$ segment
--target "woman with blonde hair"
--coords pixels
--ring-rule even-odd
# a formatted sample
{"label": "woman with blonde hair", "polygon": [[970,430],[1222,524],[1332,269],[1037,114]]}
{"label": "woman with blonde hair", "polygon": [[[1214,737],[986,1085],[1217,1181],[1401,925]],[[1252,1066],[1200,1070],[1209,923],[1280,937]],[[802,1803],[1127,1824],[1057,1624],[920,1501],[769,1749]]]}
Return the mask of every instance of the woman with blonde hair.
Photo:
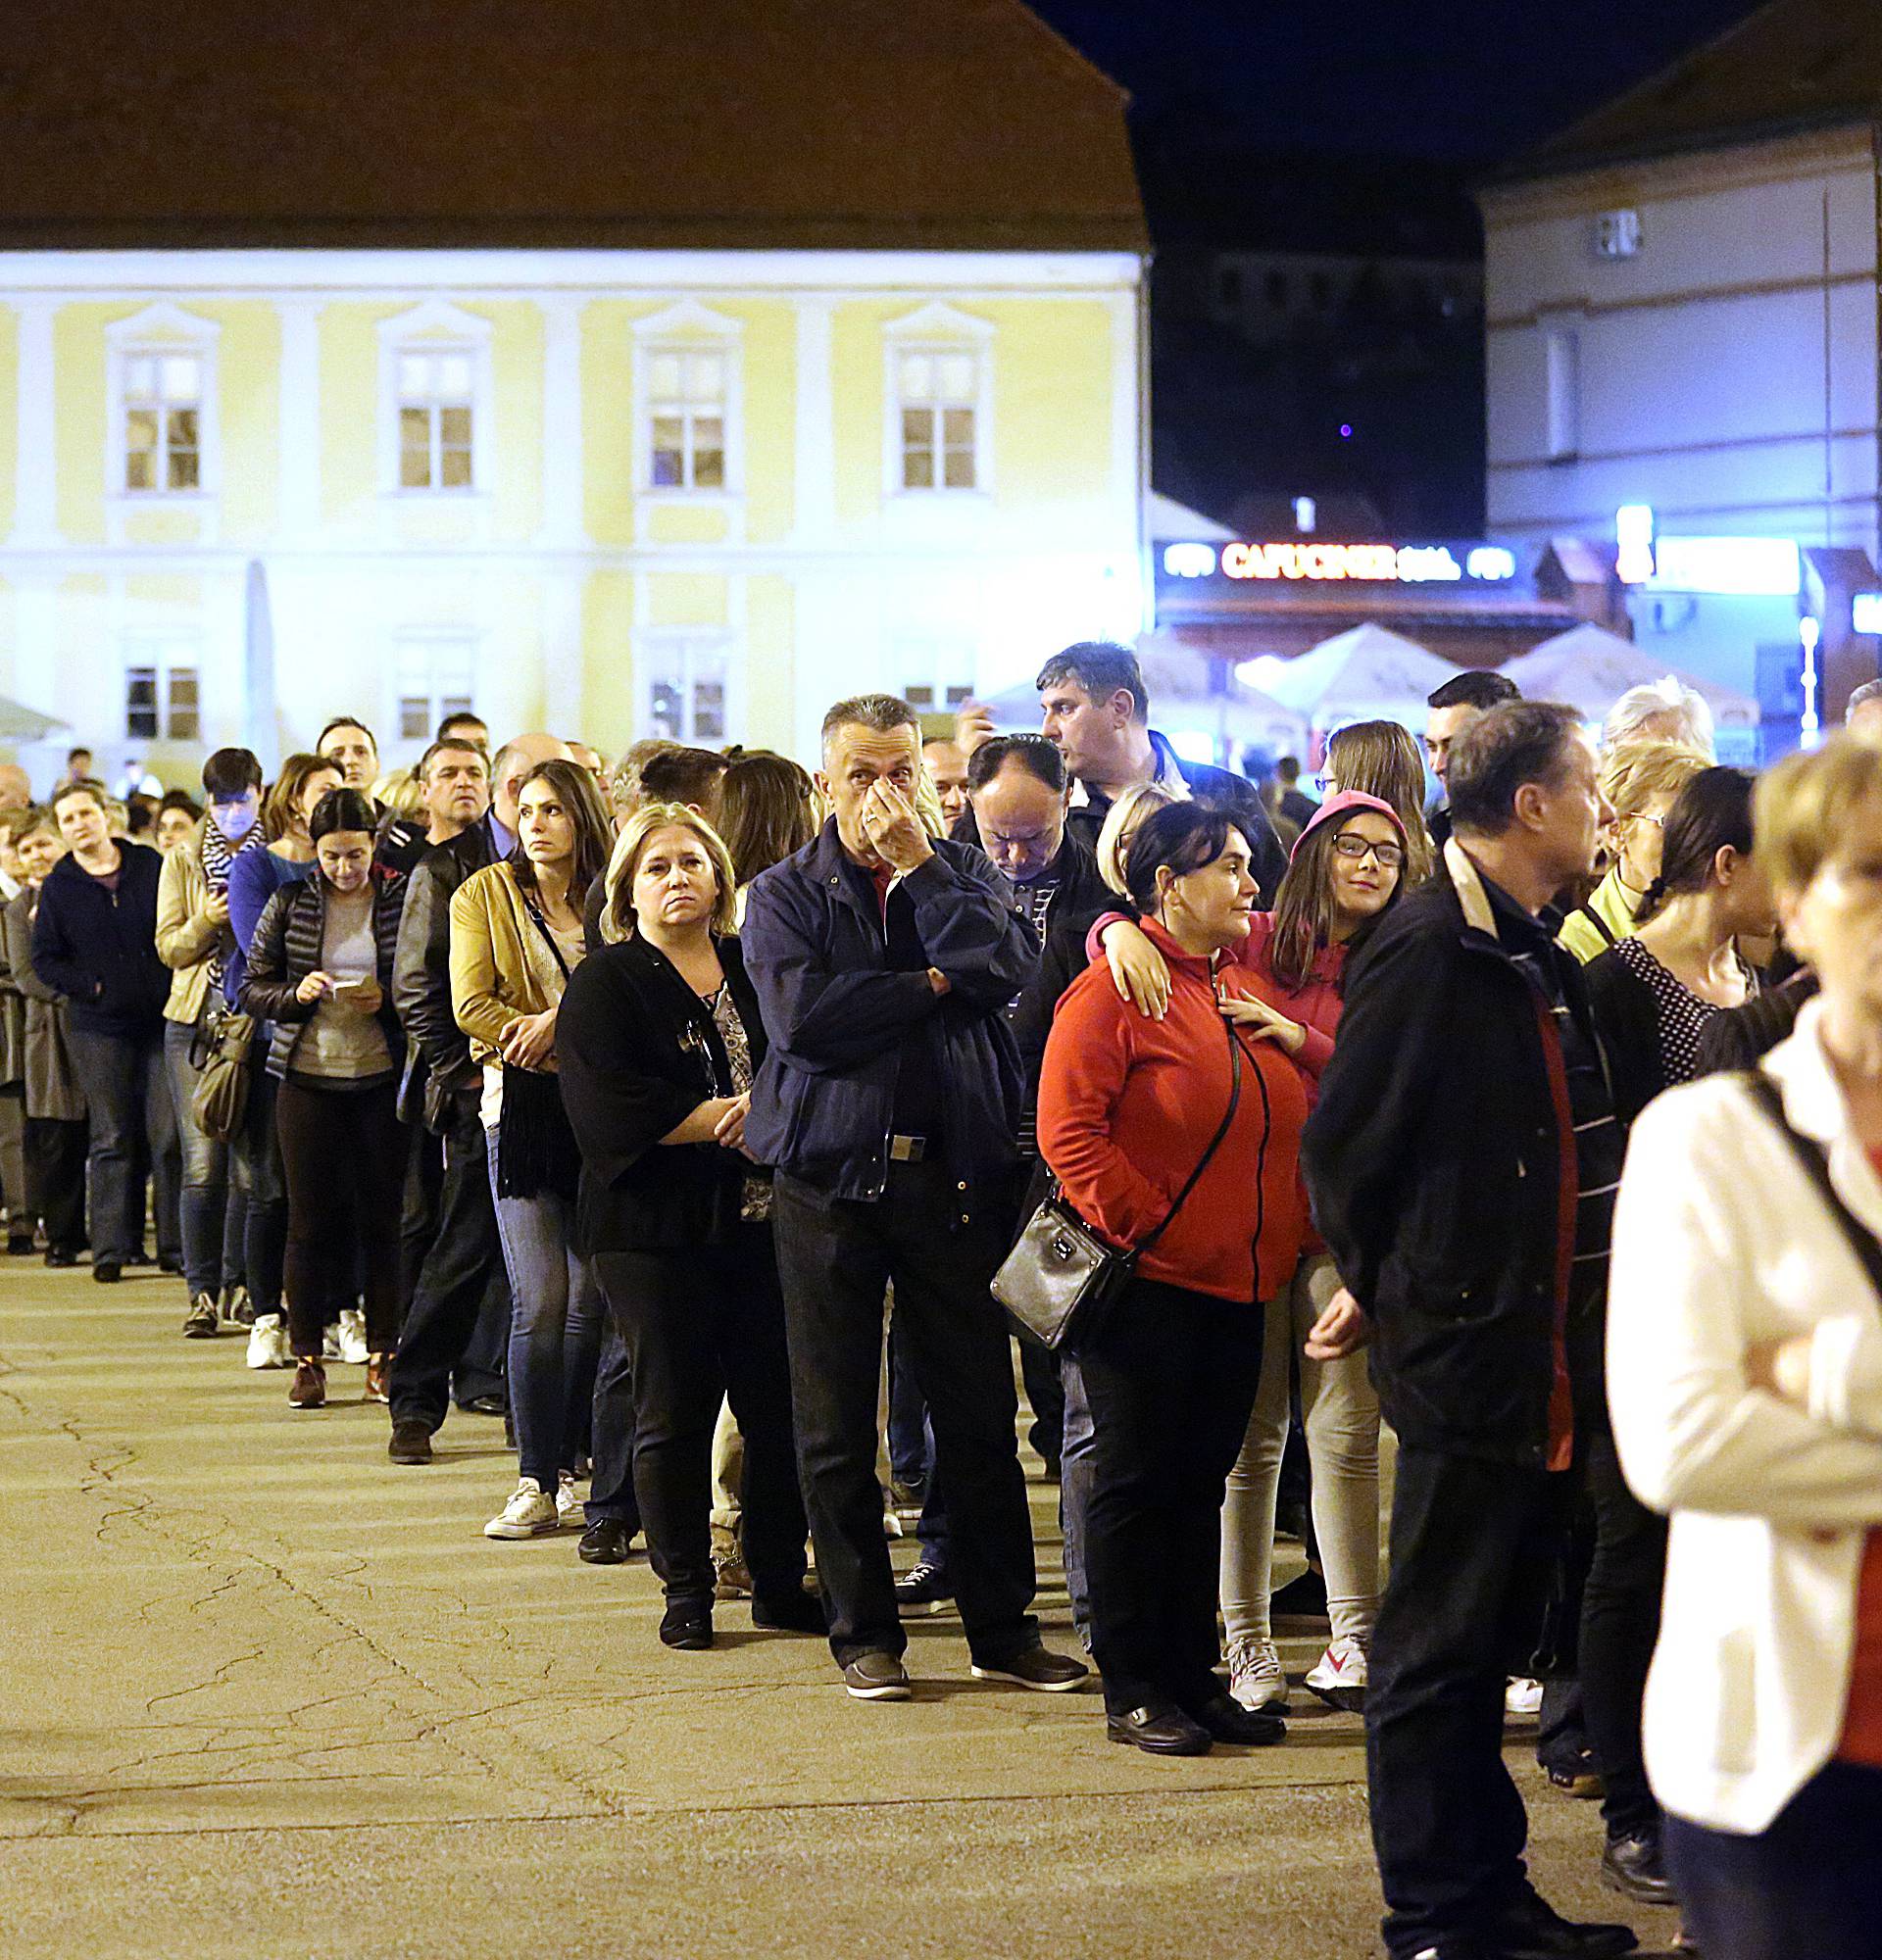
{"label": "woman with blonde hair", "polygon": [[1095,853],[1101,878],[1110,889],[1123,899],[1128,896],[1123,870],[1136,832],[1152,812],[1188,798],[1183,790],[1165,783],[1142,782],[1122,791],[1111,806],[1097,834]]}
{"label": "woman with blonde hair", "polygon": [[454,1014],[483,1071],[482,1117],[500,1240],[514,1302],[507,1370],[519,1459],[519,1482],[501,1512],[483,1527],[492,1540],[521,1540],[584,1522],[573,1470],[586,1449],[601,1338],[600,1301],[589,1261],[576,1250],[574,1223],[578,1158],[558,1087],[560,1007],[568,983],[584,957],[583,909],[590,886],[608,862],[611,827],[594,776],[570,760],[553,760],[536,764],[518,791],[517,845],[508,857],[471,874],[451,897],[450,975]]}
{"label": "woman with blonde hair", "polygon": [[1660,870],[1665,821],[1682,788],[1710,764],[1699,749],[1667,741],[1649,740],[1625,743],[1609,751],[1602,763],[1601,788],[1616,815],[1613,826],[1614,854],[1610,867],[1586,901],[1572,907],[1557,942],[1585,965],[1633,932],[1647,892]]}
{"label": "woman with blonde hair", "polygon": [[1435,854],[1423,817],[1426,789],[1425,764],[1416,739],[1399,723],[1383,719],[1354,722],[1336,731],[1328,741],[1320,781],[1327,798],[1350,790],[1390,804],[1404,830],[1407,855],[1403,881],[1408,891],[1426,881],[1434,867]]}
{"label": "woman with blonde hair", "polygon": [[581,1152],[579,1241],[592,1256],[608,1310],[630,1355],[635,1419],[634,1487],[651,1560],[666,1593],[660,1640],[680,1650],[711,1647],[716,1578],[710,1531],[712,1441],[721,1397],[728,1397],[744,1441],[742,1539],[756,1627],[817,1634],[826,1630],[821,1602],[804,1591],[806,1519],[797,1476],[782,1298],[771,1243],[769,1180],[742,1152],[751,1080],[766,1052],[766,1033],[732,927],[736,871],[723,840],[696,810],[669,803],[643,806],[627,819],[611,858],[602,922],[605,945],[572,975],[558,1023],[563,1095]]}

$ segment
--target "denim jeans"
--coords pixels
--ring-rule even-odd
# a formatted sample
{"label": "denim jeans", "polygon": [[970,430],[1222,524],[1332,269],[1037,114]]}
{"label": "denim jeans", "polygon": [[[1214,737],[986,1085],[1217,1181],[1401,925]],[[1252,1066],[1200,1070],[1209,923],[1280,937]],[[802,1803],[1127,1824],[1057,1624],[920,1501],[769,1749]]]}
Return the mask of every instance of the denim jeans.
{"label": "denim jeans", "polygon": [[75,1029],[70,1030],[70,1053],[87,1104],[90,1129],[88,1156],[93,1262],[124,1265],[143,1257],[145,1190],[141,1164],[148,1160],[159,1184],[158,1234],[160,1251],[167,1250],[164,1193],[175,1137],[161,1037],[125,1037]]}
{"label": "denim jeans", "polygon": [[223,1254],[228,1189],[229,1146],[205,1133],[193,1114],[193,1094],[202,1073],[189,1058],[196,1030],[192,1024],[167,1020],[164,1025],[164,1049],[181,1152],[181,1224],[186,1284],[192,1298],[200,1295],[219,1296],[223,1283]]}
{"label": "denim jeans", "polygon": [[[257,1315],[281,1312],[287,1223],[286,1193],[275,1121],[276,1080],[258,1064],[252,1073],[248,1107],[242,1127],[229,1146],[230,1209],[233,1214],[239,1202],[243,1226],[242,1278]],[[266,1040],[259,1031],[251,1054],[266,1054]]]}
{"label": "denim jeans", "polygon": [[513,1199],[499,1195],[497,1134],[487,1134],[488,1172],[513,1302],[507,1372],[520,1474],[553,1494],[561,1471],[571,1470],[587,1439],[605,1309],[591,1263],[572,1250],[573,1205],[557,1195]]}
{"label": "denim jeans", "polygon": [[1060,1508],[1064,1566],[1073,1626],[1087,1653],[1091,1650],[1093,1639],[1089,1585],[1085,1559],[1086,1526],[1094,1469],[1095,1430],[1092,1415],[1073,1359],[1062,1351],[1059,1358],[1064,1394],[1064,1425],[1062,1435]]}
{"label": "denim jeans", "polygon": [[1666,1860],[1691,1932],[1706,1960],[1875,1960],[1882,1951],[1882,1861],[1876,1854],[1882,1836],[1882,1769],[1833,1761],[1807,1783],[1762,1834],[1733,1835],[1668,1815],[1664,1827]]}
{"label": "denim jeans", "polygon": [[631,1358],[612,1312],[604,1331],[592,1401],[590,1494],[584,1505],[584,1521],[589,1525],[611,1520],[627,1525],[630,1535],[642,1529],[635,1490],[635,1446],[634,1386]]}

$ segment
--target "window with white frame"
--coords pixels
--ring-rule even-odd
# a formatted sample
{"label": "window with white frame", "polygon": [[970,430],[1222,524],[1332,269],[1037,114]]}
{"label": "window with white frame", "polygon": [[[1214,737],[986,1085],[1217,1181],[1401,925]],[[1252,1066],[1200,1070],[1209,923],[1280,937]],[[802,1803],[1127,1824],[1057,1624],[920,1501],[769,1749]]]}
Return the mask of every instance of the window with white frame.
{"label": "window with white frame", "polygon": [[124,730],[127,740],[193,742],[201,740],[201,647],[193,636],[136,635],[126,640],[124,655]]}
{"label": "window with white frame", "polygon": [[399,447],[398,485],[403,490],[470,490],[474,488],[473,448],[477,351],[470,348],[443,345],[402,348],[395,355]]}
{"label": "window with white frame", "polygon": [[901,638],[893,651],[893,671],[900,696],[920,713],[956,710],[973,697],[976,653],[972,640],[958,636]]}
{"label": "window with white frame", "polygon": [[648,429],[649,488],[721,491],[726,484],[726,435],[730,355],[729,350],[658,347],[648,348],[645,366]]}
{"label": "window with white frame", "polygon": [[402,742],[428,742],[439,723],[448,715],[472,712],[478,642],[476,634],[463,628],[410,630],[399,635],[395,646],[396,697],[396,725]]}
{"label": "window with white frame", "polygon": [[202,488],[203,416],[206,374],[204,357],[197,351],[132,347],[122,354],[122,401],[124,456],[123,490],[137,494],[194,493]]}
{"label": "window with white frame", "polygon": [[729,642],[722,632],[656,632],[639,636],[643,710],[640,732],[646,737],[703,746],[718,746],[730,739],[728,700]]}
{"label": "window with white frame", "polygon": [[900,419],[901,487],[906,490],[974,490],[978,485],[978,412],[981,355],[971,347],[903,346],[895,351],[896,396]]}

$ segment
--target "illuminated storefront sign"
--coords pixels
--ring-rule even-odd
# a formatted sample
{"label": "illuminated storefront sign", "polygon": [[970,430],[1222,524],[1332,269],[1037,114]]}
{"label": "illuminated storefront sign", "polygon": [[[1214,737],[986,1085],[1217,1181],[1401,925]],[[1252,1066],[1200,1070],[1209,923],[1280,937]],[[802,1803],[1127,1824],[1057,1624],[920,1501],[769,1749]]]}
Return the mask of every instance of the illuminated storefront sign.
{"label": "illuminated storefront sign", "polygon": [[1767,597],[1793,597],[1801,590],[1801,549],[1794,540],[1766,537],[1682,537],[1658,535],[1653,508],[1643,505],[1621,506],[1616,514],[1616,576],[1625,585],[1703,595]]}
{"label": "illuminated storefront sign", "polygon": [[1219,546],[1188,542],[1167,544],[1163,553],[1163,570],[1171,578],[1200,579],[1219,574],[1236,581],[1282,581],[1390,583],[1465,582],[1485,584],[1510,582],[1517,575],[1515,554],[1500,546],[1434,544],[1419,545],[1305,543],[1300,541],[1255,543],[1236,541]]}
{"label": "illuminated storefront sign", "polygon": [[1865,635],[1882,635],[1882,593],[1861,593],[1854,596],[1852,610],[1853,631]]}

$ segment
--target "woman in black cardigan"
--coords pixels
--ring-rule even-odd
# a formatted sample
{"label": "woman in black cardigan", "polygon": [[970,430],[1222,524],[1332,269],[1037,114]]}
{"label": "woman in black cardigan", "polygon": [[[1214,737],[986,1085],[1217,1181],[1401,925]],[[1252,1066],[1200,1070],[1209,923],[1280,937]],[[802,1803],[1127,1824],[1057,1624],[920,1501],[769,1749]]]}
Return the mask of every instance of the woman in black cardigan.
{"label": "woman in black cardigan", "polygon": [[576,1229],[631,1360],[635,1421],[634,1485],[653,1565],[667,1592],[661,1638],[669,1647],[702,1648],[713,1644],[710,1450],[720,1398],[727,1396],[745,1441],[743,1538],[757,1626],[815,1634],[826,1629],[821,1603],[804,1591],[806,1519],[797,1479],[782,1304],[771,1245],[768,1184],[741,1151],[750,1081],[765,1053],[765,1032],[731,928],[734,883],[727,850],[706,820],[684,806],[658,803],[639,809],[619,838],[607,875],[603,948],[574,970],[559,1010],[557,1045],[562,1094],[583,1156]]}

